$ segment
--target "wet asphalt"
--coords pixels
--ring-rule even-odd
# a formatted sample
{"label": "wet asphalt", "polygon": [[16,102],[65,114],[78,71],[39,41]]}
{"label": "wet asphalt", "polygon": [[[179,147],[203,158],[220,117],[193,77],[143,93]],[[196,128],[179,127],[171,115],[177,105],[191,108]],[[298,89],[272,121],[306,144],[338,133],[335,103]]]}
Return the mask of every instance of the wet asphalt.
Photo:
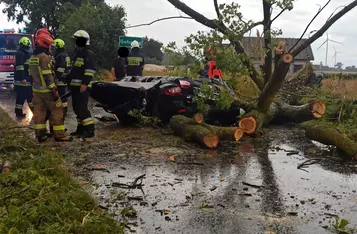
{"label": "wet asphalt", "polygon": [[[119,221],[128,223],[128,233],[193,233],[197,234],[222,233],[263,234],[282,233],[332,233],[328,230],[337,215],[350,221],[350,227],[357,227],[357,164],[342,160],[338,152],[304,138],[302,131],[291,126],[266,128],[265,137],[260,139],[247,139],[238,143],[222,143],[217,151],[209,151],[187,146],[159,146],[147,144],[143,142],[124,145],[105,143],[105,150],[92,146],[85,154],[92,155],[91,164],[106,166],[106,171],[90,170],[90,190],[96,198],[101,207],[115,214]],[[121,132],[125,131],[114,122],[97,122],[98,136],[96,141]],[[14,94],[6,90],[0,90],[0,106],[8,112],[13,118]],[[118,188],[118,183],[131,184],[135,178],[144,174],[146,175],[141,186],[132,189]],[[121,214],[123,207],[136,209],[137,217],[124,219]],[[75,117],[70,111],[65,124],[70,131],[75,129]],[[320,159],[317,163],[300,170],[296,167],[308,159]],[[16,120],[23,126],[31,125],[31,115],[26,108],[29,117],[23,120]],[[92,105],[92,115],[104,115],[105,113]],[[85,146],[78,151],[84,151]],[[71,147],[76,147],[74,142]],[[119,196],[125,193],[125,197]]]}

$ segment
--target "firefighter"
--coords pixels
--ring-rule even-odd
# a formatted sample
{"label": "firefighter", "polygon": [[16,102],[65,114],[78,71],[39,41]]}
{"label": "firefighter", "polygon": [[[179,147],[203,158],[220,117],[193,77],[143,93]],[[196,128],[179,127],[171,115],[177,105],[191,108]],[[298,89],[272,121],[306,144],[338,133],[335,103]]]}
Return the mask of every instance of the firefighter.
{"label": "firefighter", "polygon": [[26,37],[22,37],[19,41],[19,48],[15,56],[15,82],[16,98],[16,102],[15,111],[16,117],[23,118],[27,116],[23,112],[23,106],[26,100],[32,112],[33,111],[32,96],[31,82],[31,78],[28,71],[29,57],[30,59],[29,51],[31,44],[30,39]]}
{"label": "firefighter", "polygon": [[51,119],[53,123],[53,134],[56,141],[71,141],[72,137],[66,135],[64,125],[62,105],[51,69],[52,65],[51,55],[49,57],[49,51],[50,47],[53,43],[53,38],[46,34],[37,35],[36,42],[36,48],[33,55],[30,59],[29,64],[29,68],[33,81],[32,87],[34,96],[33,100],[34,108],[34,123],[36,136],[39,142],[43,142],[47,140],[48,137],[46,131],[46,111],[50,109],[51,115]]}
{"label": "firefighter", "polygon": [[[65,79],[69,72],[70,68],[70,58],[66,52],[64,46],[65,48],[65,42],[61,39],[55,39],[54,41],[55,53],[55,60],[54,69],[56,77],[58,81],[59,95],[62,97],[66,92],[67,83],[66,85],[66,79]],[[63,105],[63,109],[64,115],[65,117],[67,113],[67,106],[68,106],[66,97],[62,98],[61,99]]]}
{"label": "firefighter", "polygon": [[72,101],[73,109],[77,117],[77,127],[76,131],[71,133],[72,136],[80,136],[82,141],[88,138],[94,137],[94,122],[91,116],[91,114],[88,108],[89,90],[91,87],[91,81],[96,73],[96,69],[95,56],[93,52],[90,48],[90,36],[86,31],[82,30],[78,30],[73,36],[77,47],[75,56],[73,60],[73,65],[68,77],[72,97]]}
{"label": "firefighter", "polygon": [[134,40],[131,44],[131,52],[127,58],[127,76],[142,76],[142,72],[144,67],[144,57],[142,53],[140,51],[139,44],[138,42]]}

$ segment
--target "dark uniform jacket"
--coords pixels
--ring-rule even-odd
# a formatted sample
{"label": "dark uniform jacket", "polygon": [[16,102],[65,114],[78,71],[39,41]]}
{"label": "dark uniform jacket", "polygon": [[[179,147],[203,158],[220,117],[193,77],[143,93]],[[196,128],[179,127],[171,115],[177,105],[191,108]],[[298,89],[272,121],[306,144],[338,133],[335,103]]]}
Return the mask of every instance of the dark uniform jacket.
{"label": "dark uniform jacket", "polygon": [[[32,79],[31,78],[29,75],[29,60],[30,56],[29,53],[22,48],[21,48],[16,52],[15,57],[15,85],[22,86],[31,86]],[[27,82],[27,84],[25,85],[20,81],[26,80]]]}
{"label": "dark uniform jacket", "polygon": [[80,86],[83,84],[89,86],[87,87],[91,87],[91,82],[96,72],[96,68],[95,55],[93,51],[88,48],[90,47],[85,47],[78,50],[73,60],[73,65],[71,70],[67,78],[69,81],[71,86]]}
{"label": "dark uniform jacket", "polygon": [[142,76],[142,72],[144,64],[144,57],[143,55],[138,48],[134,48],[131,52],[127,58],[127,75],[130,76]]}
{"label": "dark uniform jacket", "polygon": [[65,78],[68,74],[70,69],[71,64],[70,63],[70,59],[68,55],[64,49],[59,49],[56,51],[55,58],[55,65],[54,69],[57,80],[58,78],[59,84],[63,84],[64,80],[65,82]]}

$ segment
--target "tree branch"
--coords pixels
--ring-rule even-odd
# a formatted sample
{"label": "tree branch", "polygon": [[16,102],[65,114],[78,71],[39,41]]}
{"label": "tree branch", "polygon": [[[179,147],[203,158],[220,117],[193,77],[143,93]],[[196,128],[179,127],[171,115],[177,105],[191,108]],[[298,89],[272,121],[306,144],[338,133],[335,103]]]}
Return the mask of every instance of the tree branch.
{"label": "tree branch", "polygon": [[194,19],[190,17],[178,16],[173,16],[171,17],[167,17],[158,19],[153,21],[149,23],[140,24],[126,27],[125,29],[140,27],[145,26],[149,26],[155,23],[166,20],[177,19]]}
{"label": "tree branch", "polygon": [[312,19],[305,29],[303,33],[299,39],[295,44],[289,51],[289,53],[295,48],[302,39],[305,34],[312,23],[317,17],[331,1],[332,0],[329,0],[321,9],[321,6],[319,10],[316,14]]}
{"label": "tree branch", "polygon": [[219,30],[219,27],[214,21],[207,18],[203,15],[199,13],[192,9],[184,3],[179,0],[167,0],[167,1],[180,10],[186,14],[191,17],[196,21],[210,28],[215,30]]}
{"label": "tree branch", "polygon": [[357,0],[355,0],[349,4],[336,14],[327,21],[322,28],[321,28],[312,36],[303,43],[298,47],[291,52],[292,56],[294,57],[296,56],[305,49],[311,44],[323,35],[334,23],[351,10],[357,6]]}
{"label": "tree branch", "polygon": [[218,0],[213,0],[215,8],[216,13],[219,20],[221,21],[222,20],[222,16],[219,9]]}
{"label": "tree branch", "polygon": [[[203,15],[197,12],[179,0],[167,0],[167,1],[180,10],[186,14],[191,17],[196,21],[214,30],[218,30],[220,32],[225,35],[229,35],[228,29],[223,25],[219,25],[213,20],[211,20],[207,18]],[[250,61],[243,61],[243,64],[251,71],[251,75],[250,73],[252,79],[257,85],[261,90],[265,87],[264,86],[263,82],[260,82],[258,74],[255,67],[254,68],[254,64],[250,63]],[[230,43],[234,46],[236,53],[241,54],[245,54],[249,59],[249,57],[246,52],[240,41],[230,38]]]}
{"label": "tree branch", "polygon": [[284,13],[287,9],[285,8],[283,9],[282,9],[280,13],[273,18],[270,22],[270,24],[271,24]]}
{"label": "tree branch", "polygon": [[264,46],[266,51],[267,51],[265,55],[265,61],[263,65],[264,80],[264,84],[267,84],[271,77],[272,73],[273,52],[272,52],[271,48],[269,48],[272,41],[271,30],[271,12],[272,6],[271,2],[267,0],[263,0],[263,6],[264,18],[263,22],[264,28],[263,34],[264,32]]}

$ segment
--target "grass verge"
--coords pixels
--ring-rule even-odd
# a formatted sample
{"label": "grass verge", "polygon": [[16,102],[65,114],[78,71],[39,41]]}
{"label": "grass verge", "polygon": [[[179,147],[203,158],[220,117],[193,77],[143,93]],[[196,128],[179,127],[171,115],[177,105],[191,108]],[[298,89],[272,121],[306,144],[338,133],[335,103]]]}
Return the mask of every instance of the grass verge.
{"label": "grass verge", "polygon": [[63,161],[62,156],[58,153],[45,146],[39,145],[28,137],[21,129],[10,128],[16,124],[0,107],[0,160],[10,160],[13,166],[10,173],[0,173],[0,233],[29,233],[33,234],[48,233],[55,234],[59,233],[92,234],[97,234],[111,233],[116,234],[123,233],[123,227],[108,214],[103,210],[99,208],[90,195],[73,180],[67,170],[61,166]]}

